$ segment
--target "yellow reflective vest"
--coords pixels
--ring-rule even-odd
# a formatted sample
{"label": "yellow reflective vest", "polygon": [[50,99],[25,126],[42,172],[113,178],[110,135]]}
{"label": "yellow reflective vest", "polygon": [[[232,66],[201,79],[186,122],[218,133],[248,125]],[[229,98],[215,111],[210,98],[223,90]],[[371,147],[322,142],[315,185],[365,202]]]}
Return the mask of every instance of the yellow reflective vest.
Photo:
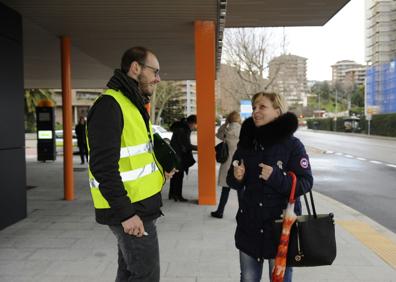
{"label": "yellow reflective vest", "polygon": [[[123,184],[128,196],[132,203],[140,201],[150,197],[160,192],[164,183],[164,179],[161,166],[157,162],[154,154],[152,142],[150,141],[144,120],[136,106],[125,96],[119,91],[109,89],[102,95],[108,95],[113,97],[118,103],[122,111],[124,124],[121,136],[120,158],[118,163],[119,167],[119,171]],[[100,184],[94,177],[89,167],[89,179],[90,189],[94,204],[96,209],[106,209],[111,207],[108,202],[103,196],[99,189]],[[152,134],[151,123],[150,124],[150,130],[151,140],[153,140]],[[88,151],[89,149],[89,139],[88,141]]]}

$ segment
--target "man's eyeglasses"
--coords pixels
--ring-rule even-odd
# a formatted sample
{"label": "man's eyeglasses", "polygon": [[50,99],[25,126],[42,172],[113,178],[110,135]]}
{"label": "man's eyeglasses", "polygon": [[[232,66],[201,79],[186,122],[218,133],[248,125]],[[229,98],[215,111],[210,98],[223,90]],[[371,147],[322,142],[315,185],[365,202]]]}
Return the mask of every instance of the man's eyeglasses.
{"label": "man's eyeglasses", "polygon": [[143,67],[145,67],[151,69],[155,75],[155,76],[159,76],[160,69],[147,65],[143,63],[138,63]]}

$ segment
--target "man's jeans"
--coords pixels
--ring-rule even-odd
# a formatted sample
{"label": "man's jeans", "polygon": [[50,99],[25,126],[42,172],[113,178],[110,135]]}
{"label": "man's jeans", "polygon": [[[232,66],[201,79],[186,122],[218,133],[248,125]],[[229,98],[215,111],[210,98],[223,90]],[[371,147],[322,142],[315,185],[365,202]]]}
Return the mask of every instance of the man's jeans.
{"label": "man's jeans", "polygon": [[118,244],[118,266],[116,282],[136,282],[156,282],[160,281],[159,248],[155,221],[144,222],[145,231],[149,234],[146,236],[138,237],[131,235],[125,233],[121,225],[109,226],[111,230],[116,236]]}
{"label": "man's jeans", "polygon": [[[259,262],[255,259],[248,255],[240,251],[240,258],[241,278],[240,282],[257,282],[261,281],[262,272],[263,268],[263,261]],[[284,282],[292,282],[292,267],[286,267],[285,275],[284,278]],[[272,269],[274,265],[274,259],[269,259],[269,281],[271,281]]]}

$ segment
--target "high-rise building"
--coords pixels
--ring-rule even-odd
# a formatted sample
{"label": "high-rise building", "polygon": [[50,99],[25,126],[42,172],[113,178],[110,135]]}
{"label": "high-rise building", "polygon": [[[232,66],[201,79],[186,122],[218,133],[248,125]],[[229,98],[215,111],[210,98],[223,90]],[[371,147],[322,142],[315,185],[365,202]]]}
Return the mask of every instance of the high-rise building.
{"label": "high-rise building", "polygon": [[362,67],[358,67],[345,70],[345,74],[344,81],[346,81],[352,83],[352,84],[360,86],[365,84],[366,71],[366,67],[364,66],[360,66]]}
{"label": "high-rise building", "polygon": [[181,81],[177,81],[176,84],[179,88],[183,95],[181,95],[178,99],[182,101],[182,103],[184,106],[184,115],[187,116],[191,115],[196,113],[196,81],[194,80],[185,80]]}
{"label": "high-rise building", "polygon": [[396,112],[396,0],[366,0],[366,60],[368,65],[366,83],[366,113],[389,113]]}
{"label": "high-rise building", "polygon": [[366,0],[366,60],[369,65],[377,65],[385,63],[388,63],[396,57],[396,0]]}
{"label": "high-rise building", "polygon": [[269,77],[270,89],[285,96],[286,99],[290,105],[298,105],[307,106],[307,84],[306,73],[307,69],[306,64],[307,59],[299,56],[288,54],[290,55],[282,55],[273,59],[269,63]]}
{"label": "high-rise building", "polygon": [[338,82],[343,82],[346,76],[346,71],[357,69],[364,68],[364,65],[359,64],[354,61],[348,60],[342,60],[335,63],[335,64],[331,66],[332,68],[332,83],[334,84]]}

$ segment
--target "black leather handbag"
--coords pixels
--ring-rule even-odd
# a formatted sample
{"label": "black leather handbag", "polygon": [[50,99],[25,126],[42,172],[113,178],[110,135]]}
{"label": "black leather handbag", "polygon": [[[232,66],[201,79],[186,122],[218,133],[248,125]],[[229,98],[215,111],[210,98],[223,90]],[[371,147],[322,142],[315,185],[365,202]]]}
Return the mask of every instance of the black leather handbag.
{"label": "black leather handbag", "polygon": [[[309,267],[316,266],[331,265],[336,257],[336,242],[335,235],[334,216],[332,213],[326,214],[317,214],[314,203],[312,192],[309,191],[313,214],[311,212],[306,195],[304,193],[304,198],[307,209],[308,215],[304,215],[298,216],[291,229],[288,248],[287,259],[287,266],[298,267]],[[274,226],[275,237],[278,245],[282,229],[282,220],[276,220]]]}
{"label": "black leather handbag", "polygon": [[162,167],[166,172],[170,172],[173,168],[177,168],[179,166],[180,162],[179,158],[174,150],[171,146],[171,145],[161,138],[161,137],[158,133],[154,133],[153,135],[154,143],[154,150],[155,156],[158,161]]}
{"label": "black leather handbag", "polygon": [[215,146],[216,157],[216,161],[220,163],[224,163],[227,161],[229,153],[228,148],[228,147],[227,143],[223,141],[224,142],[221,142]]}

